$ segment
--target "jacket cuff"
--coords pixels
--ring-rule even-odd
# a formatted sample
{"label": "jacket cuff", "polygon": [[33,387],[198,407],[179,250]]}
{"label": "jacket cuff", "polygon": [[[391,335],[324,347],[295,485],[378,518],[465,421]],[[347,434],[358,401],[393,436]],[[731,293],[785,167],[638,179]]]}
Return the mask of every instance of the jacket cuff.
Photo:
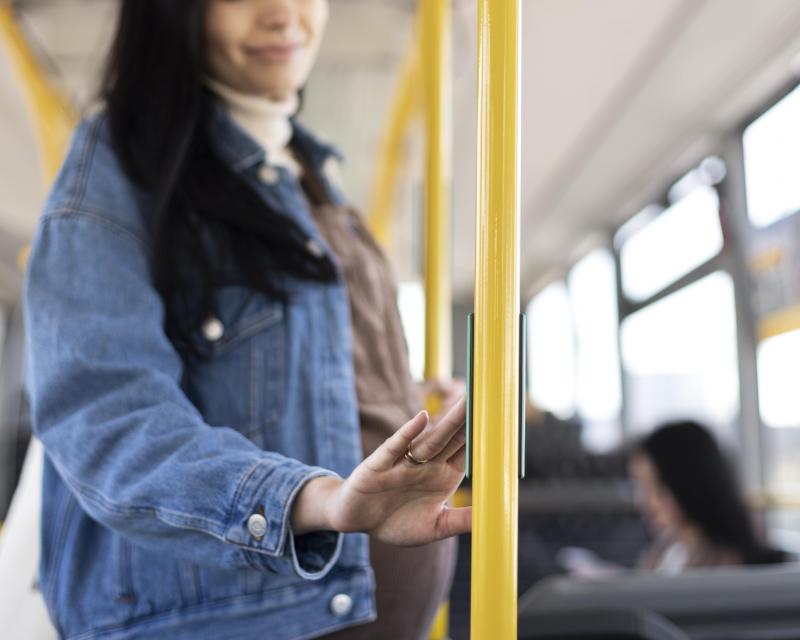
{"label": "jacket cuff", "polygon": [[298,461],[271,454],[264,458],[246,473],[237,491],[232,513],[224,538],[226,542],[240,546],[246,563],[255,569],[297,576],[304,579],[314,580],[324,577],[338,560],[342,548],[343,534],[333,531],[319,531],[297,536],[291,532],[290,517],[295,497],[307,482],[314,478],[326,476],[338,477],[337,473],[318,467],[308,466]]}

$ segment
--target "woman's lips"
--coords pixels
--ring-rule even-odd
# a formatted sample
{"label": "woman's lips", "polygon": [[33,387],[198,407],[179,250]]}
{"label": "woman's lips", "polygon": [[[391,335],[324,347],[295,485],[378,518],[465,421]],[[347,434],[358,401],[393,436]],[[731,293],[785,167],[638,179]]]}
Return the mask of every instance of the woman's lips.
{"label": "woman's lips", "polygon": [[251,57],[261,61],[278,63],[287,62],[300,50],[300,44],[287,44],[285,45],[269,45],[258,47],[245,47],[246,54]]}

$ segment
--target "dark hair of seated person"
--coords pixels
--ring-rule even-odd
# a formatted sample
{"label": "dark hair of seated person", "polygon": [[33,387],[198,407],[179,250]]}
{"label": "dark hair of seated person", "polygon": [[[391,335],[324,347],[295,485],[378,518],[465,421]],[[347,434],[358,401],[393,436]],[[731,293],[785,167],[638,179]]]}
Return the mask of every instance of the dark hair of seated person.
{"label": "dark hair of seated person", "polygon": [[666,424],[643,439],[633,450],[632,455],[645,455],[652,463],[662,484],[672,495],[686,518],[699,528],[711,543],[736,552],[745,564],[770,564],[784,562],[787,558],[784,552],[767,547],[760,541],[733,469],[709,430],[692,420]]}

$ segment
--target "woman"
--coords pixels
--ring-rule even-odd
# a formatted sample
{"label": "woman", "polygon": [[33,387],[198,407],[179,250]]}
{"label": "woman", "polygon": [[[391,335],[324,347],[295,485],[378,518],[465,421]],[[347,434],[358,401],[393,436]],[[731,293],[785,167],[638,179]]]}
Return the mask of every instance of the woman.
{"label": "woman", "polygon": [[[36,431],[48,452],[44,479],[41,588],[58,631],[65,638],[309,638],[347,629],[340,637],[423,638],[452,578],[454,535],[470,530],[471,511],[446,506],[464,474],[464,402],[460,399],[439,421],[429,422],[408,369],[390,272],[381,253],[325,172],[336,154],[292,119],[327,22],[327,0],[123,0],[118,28],[103,86],[104,111],[81,124],[47,203],[31,254],[26,290],[32,404]],[[378,620],[376,614],[367,537],[369,533],[377,576]]]}
{"label": "woman", "polygon": [[695,422],[679,422],[663,426],[649,435],[636,447],[630,462],[630,473],[638,485],[640,507],[652,529],[659,535],[657,541],[640,559],[639,568],[676,574],[686,568],[746,564],[782,562],[782,554],[764,547],[757,534],[733,472],[710,432]]}

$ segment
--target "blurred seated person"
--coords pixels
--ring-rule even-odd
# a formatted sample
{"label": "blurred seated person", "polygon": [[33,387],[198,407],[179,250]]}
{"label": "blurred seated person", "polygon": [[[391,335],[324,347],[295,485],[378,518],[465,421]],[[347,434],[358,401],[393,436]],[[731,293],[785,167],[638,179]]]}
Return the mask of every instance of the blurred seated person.
{"label": "blurred seated person", "polygon": [[757,532],[739,487],[734,471],[710,432],[699,424],[687,421],[668,424],[657,429],[641,441],[632,452],[629,463],[630,473],[637,485],[638,502],[649,527],[658,538],[640,557],[638,568],[673,574],[688,568],[751,564],[769,564],[785,561],[785,553],[765,547]]}

